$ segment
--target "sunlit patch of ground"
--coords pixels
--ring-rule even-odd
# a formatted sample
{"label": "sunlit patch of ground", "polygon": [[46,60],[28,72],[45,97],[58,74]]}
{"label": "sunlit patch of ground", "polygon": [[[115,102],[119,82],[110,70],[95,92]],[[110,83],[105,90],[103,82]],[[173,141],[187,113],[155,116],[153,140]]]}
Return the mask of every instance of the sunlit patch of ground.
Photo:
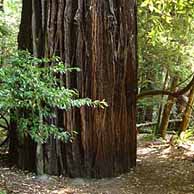
{"label": "sunlit patch of ground", "polygon": [[179,144],[177,147],[173,146],[166,141],[158,140],[144,141],[143,139],[139,139],[138,146],[138,150],[137,167],[126,174],[117,177],[98,180],[94,179],[82,179],[80,178],[74,179],[59,177],[51,177],[47,176],[40,179],[36,178],[33,174],[17,170],[13,168],[9,168],[5,166],[0,167],[0,187],[5,188],[9,193],[28,194],[194,194],[194,146],[191,142]]}

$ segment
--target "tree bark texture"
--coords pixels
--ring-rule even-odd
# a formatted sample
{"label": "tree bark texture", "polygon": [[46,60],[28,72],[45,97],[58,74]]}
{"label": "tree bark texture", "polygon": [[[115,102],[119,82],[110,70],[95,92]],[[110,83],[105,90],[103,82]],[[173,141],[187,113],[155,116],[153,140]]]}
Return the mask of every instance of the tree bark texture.
{"label": "tree bark texture", "polygon": [[22,3],[22,8],[21,19],[19,31],[18,38],[18,49],[23,50],[27,50],[32,53],[32,20],[32,0],[28,0],[28,1],[23,0]]}
{"label": "tree bark texture", "polygon": [[[33,45],[35,52],[40,51],[37,55],[49,57],[55,55],[60,56],[67,65],[80,67],[81,72],[77,73],[71,73],[62,79],[66,87],[75,88],[79,91],[81,97],[88,97],[94,99],[105,99],[110,107],[103,109],[97,109],[84,107],[63,113],[62,111],[57,111],[57,118],[54,122],[59,126],[63,126],[65,130],[73,131],[77,130],[78,134],[73,142],[66,144],[50,137],[49,141],[44,147],[44,169],[46,173],[53,174],[61,174],[73,177],[105,177],[114,176],[126,172],[136,164],[136,102],[137,80],[137,62],[136,45],[137,41],[136,16],[136,0],[58,0],[54,1],[35,0],[33,1],[40,3],[33,6],[32,20],[32,27],[33,37],[33,42],[38,41]],[[38,18],[34,15],[38,9]],[[37,34],[37,30],[41,31],[41,35]]]}

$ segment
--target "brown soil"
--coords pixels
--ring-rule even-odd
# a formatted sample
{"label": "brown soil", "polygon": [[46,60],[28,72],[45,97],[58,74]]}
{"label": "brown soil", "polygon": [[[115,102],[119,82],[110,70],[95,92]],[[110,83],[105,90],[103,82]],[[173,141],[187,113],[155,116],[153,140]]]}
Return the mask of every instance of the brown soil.
{"label": "brown soil", "polygon": [[194,194],[194,145],[186,143],[180,145],[176,147],[158,140],[156,141],[151,141],[147,142],[140,140],[140,144],[138,148],[138,152],[137,165],[136,169],[133,169],[128,173],[115,178],[110,178],[98,180],[92,179],[82,179],[80,178],[74,179],[59,177],[48,177],[50,176],[37,177],[30,173],[25,172],[12,168],[1,165],[0,170],[0,191],[4,189],[7,193],[30,194]]}

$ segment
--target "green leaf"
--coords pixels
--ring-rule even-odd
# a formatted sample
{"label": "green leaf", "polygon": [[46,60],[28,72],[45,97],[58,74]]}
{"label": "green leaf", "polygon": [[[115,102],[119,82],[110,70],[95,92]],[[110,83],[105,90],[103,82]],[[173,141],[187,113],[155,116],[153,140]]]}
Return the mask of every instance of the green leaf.
{"label": "green leaf", "polygon": [[[14,109],[18,113],[16,118],[18,125],[18,131],[20,135],[20,139],[22,142],[25,136],[30,135],[36,142],[45,143],[51,135],[63,141],[73,141],[75,134],[74,132],[69,132],[54,125],[48,123],[48,119],[56,117],[56,109],[61,109],[65,111],[69,110],[75,107],[79,108],[83,106],[87,106],[104,108],[108,106],[104,99],[103,101],[97,100],[93,101],[88,98],[79,98],[78,90],[66,88],[60,85],[60,77],[56,76],[56,73],[64,73],[64,77],[67,72],[77,71],[79,68],[71,68],[62,63],[60,58],[56,57],[49,59],[41,59],[31,56],[27,51],[19,51],[10,57],[9,64],[5,66],[0,67],[1,82],[0,83],[0,109],[8,113]],[[43,67],[44,63],[48,63],[45,67]],[[53,65],[48,66],[50,62]]]}

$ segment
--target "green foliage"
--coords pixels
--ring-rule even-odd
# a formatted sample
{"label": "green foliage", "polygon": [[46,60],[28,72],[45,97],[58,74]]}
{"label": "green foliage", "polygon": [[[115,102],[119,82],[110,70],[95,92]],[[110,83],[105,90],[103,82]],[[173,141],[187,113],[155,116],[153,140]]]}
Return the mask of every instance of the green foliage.
{"label": "green foliage", "polygon": [[[171,74],[178,74],[180,77],[187,76],[189,72],[189,67],[192,68],[190,63],[193,58],[191,52],[191,48],[193,51],[193,32],[194,12],[193,7],[194,3],[193,1],[177,0],[170,1],[166,0],[139,0],[139,9],[138,13],[139,19],[138,23],[139,31],[139,45],[140,67],[141,68],[147,67],[156,73],[155,76],[161,74],[163,68],[168,69]],[[141,64],[145,64],[142,67]]]}
{"label": "green foliage", "polygon": [[4,12],[1,12],[0,10],[0,64],[3,64],[7,62],[3,61],[6,59],[8,55],[17,49],[17,36],[19,28],[20,19],[21,7],[21,0],[4,0]]}
{"label": "green foliage", "polygon": [[74,132],[68,132],[61,128],[56,127],[48,122],[49,118],[55,117],[55,109],[61,109],[67,111],[75,107],[79,108],[82,106],[90,106],[103,108],[107,106],[106,102],[97,100],[93,101],[88,98],[79,98],[79,94],[76,90],[65,88],[61,82],[58,75],[64,76],[68,72],[80,70],[76,68],[71,68],[63,64],[61,60],[57,57],[50,59],[39,59],[31,56],[28,52],[22,51],[23,52],[18,52],[10,58],[10,63],[1,67],[0,70],[0,109],[5,112],[15,112],[15,119],[18,124],[19,133],[22,140],[24,135],[30,135],[35,141],[44,143],[50,135],[62,140],[67,141],[71,140],[75,134]]}
{"label": "green foliage", "polygon": [[178,138],[179,143],[182,142],[186,142],[190,140],[192,140],[193,142],[194,138],[193,140],[194,136],[194,129],[189,129],[183,132],[181,132],[180,136]]}
{"label": "green foliage", "polygon": [[[139,68],[138,80],[139,90],[141,92],[148,90],[163,89],[163,85],[166,72],[168,72],[168,80],[174,76],[178,77],[181,83],[189,76],[194,69],[193,63],[194,51],[193,43],[194,41],[194,8],[193,10],[194,1],[178,0],[138,0],[138,46]],[[154,99],[155,104],[150,98],[142,100],[142,102],[138,102],[138,107],[143,106],[144,108],[152,103],[153,107],[158,107],[160,103],[160,96]],[[181,84],[181,88],[189,82],[188,81]],[[166,100],[165,96],[162,100]]]}
{"label": "green foliage", "polygon": [[186,143],[194,143],[194,129],[192,128],[190,129],[189,129],[180,133],[180,134],[178,133],[172,136],[170,140],[170,143],[173,145],[180,145]]}
{"label": "green foliage", "polygon": [[0,189],[0,194],[6,194],[6,192],[5,191],[1,191]]}

